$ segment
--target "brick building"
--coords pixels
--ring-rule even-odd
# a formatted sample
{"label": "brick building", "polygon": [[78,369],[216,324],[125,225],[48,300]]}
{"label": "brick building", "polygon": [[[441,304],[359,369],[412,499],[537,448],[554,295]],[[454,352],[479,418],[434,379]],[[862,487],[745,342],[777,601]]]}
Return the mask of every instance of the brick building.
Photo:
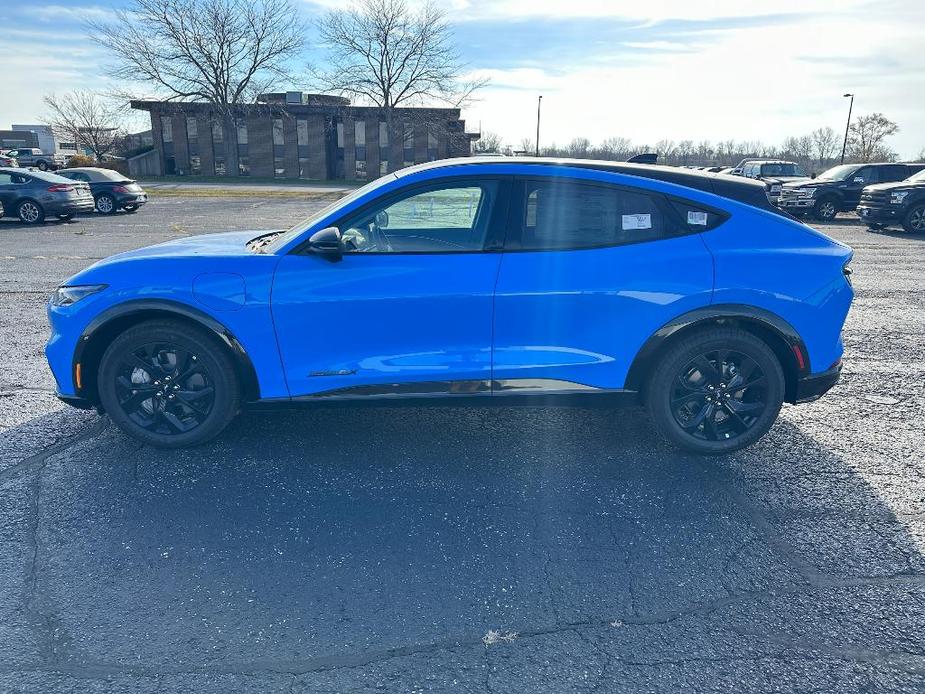
{"label": "brick building", "polygon": [[394,108],[390,125],[381,108],[352,106],[346,98],[297,92],[261,95],[257,103],[242,107],[235,119],[236,128],[225,127],[210,104],[201,102],[131,101],[132,108],[149,112],[157,161],[154,167],[163,175],[243,176],[320,179],[371,179],[409,165],[450,157],[469,156],[472,141],[477,135],[467,133],[458,108]]}

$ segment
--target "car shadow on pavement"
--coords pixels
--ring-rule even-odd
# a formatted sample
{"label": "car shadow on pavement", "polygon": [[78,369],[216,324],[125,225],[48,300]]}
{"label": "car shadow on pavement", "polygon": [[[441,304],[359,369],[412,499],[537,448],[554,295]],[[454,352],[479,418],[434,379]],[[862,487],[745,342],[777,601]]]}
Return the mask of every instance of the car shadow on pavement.
{"label": "car shadow on pavement", "polygon": [[923,560],[915,537],[863,475],[785,418],[755,447],[733,456],[708,459],[679,453],[656,439],[645,415],[637,410],[529,409],[366,409],[242,415],[217,442],[194,449],[167,452],[137,445],[109,424],[2,479],[2,495],[21,504],[25,570],[19,614],[23,629],[1,629],[0,662],[47,692],[96,678],[138,691],[233,690],[245,678],[259,690],[340,691],[390,690],[473,691],[573,691],[599,686],[602,691],[731,691],[747,680],[755,690],[787,683],[902,685],[923,681]]}

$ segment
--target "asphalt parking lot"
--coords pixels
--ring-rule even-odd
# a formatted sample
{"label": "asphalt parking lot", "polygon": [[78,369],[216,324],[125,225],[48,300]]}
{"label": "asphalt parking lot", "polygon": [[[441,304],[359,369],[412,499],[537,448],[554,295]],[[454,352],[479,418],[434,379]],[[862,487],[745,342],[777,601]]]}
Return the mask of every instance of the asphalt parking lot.
{"label": "asphalt parking lot", "polygon": [[59,407],[41,351],[46,335],[44,302],[55,285],[99,257],[184,234],[289,225],[322,203],[298,198],[156,198],[138,213],[30,228],[0,221],[0,692],[923,692],[925,676],[925,236],[867,232],[845,215],[822,230],[854,247],[857,298],[846,328],[846,369],[841,384],[817,404],[784,407],[780,421],[759,445],[730,457],[704,460],[678,453],[657,440],[644,412],[632,410],[339,410],[243,415],[218,440],[202,448],[169,452],[139,446],[97,415]]}

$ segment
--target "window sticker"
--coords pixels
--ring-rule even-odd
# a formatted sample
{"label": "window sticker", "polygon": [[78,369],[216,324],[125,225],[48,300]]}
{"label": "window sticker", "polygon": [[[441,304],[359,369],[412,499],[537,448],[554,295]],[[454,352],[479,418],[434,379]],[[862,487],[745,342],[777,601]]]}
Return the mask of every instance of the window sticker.
{"label": "window sticker", "polygon": [[647,213],[645,214],[636,214],[622,215],[622,229],[625,230],[648,229],[652,228],[651,219],[651,215]]}
{"label": "window sticker", "polygon": [[691,225],[701,225],[706,226],[708,219],[708,213],[701,211],[688,210],[687,215],[687,223]]}

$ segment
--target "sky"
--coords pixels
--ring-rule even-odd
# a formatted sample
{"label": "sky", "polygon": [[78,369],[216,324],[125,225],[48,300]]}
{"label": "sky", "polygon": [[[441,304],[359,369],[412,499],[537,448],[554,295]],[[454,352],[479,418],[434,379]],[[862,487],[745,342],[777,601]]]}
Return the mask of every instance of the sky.
{"label": "sky", "polygon": [[[495,131],[511,146],[535,135],[537,95],[543,95],[541,144],[567,144],[573,137],[586,137],[595,143],[609,137],[625,137],[642,146],[662,140],[747,140],[779,145],[786,136],[799,136],[825,125],[843,133],[848,107],[844,92],[855,93],[854,115],[881,112],[899,124],[901,130],[886,143],[903,158],[913,158],[925,148],[925,50],[920,39],[925,31],[925,3],[920,0],[619,0],[444,0],[462,59],[469,74],[490,77],[490,83],[464,111],[468,129]],[[103,89],[108,86],[104,68],[108,57],[85,37],[82,20],[107,16],[113,7],[128,6],[131,0],[0,0],[4,26],[0,39],[5,71],[0,98],[0,129],[14,123],[40,123],[45,112],[42,95],[79,88]],[[343,4],[343,0],[296,0],[307,18]],[[305,61],[323,65],[323,51],[309,47]],[[136,119],[133,126],[142,129],[145,121]]]}

